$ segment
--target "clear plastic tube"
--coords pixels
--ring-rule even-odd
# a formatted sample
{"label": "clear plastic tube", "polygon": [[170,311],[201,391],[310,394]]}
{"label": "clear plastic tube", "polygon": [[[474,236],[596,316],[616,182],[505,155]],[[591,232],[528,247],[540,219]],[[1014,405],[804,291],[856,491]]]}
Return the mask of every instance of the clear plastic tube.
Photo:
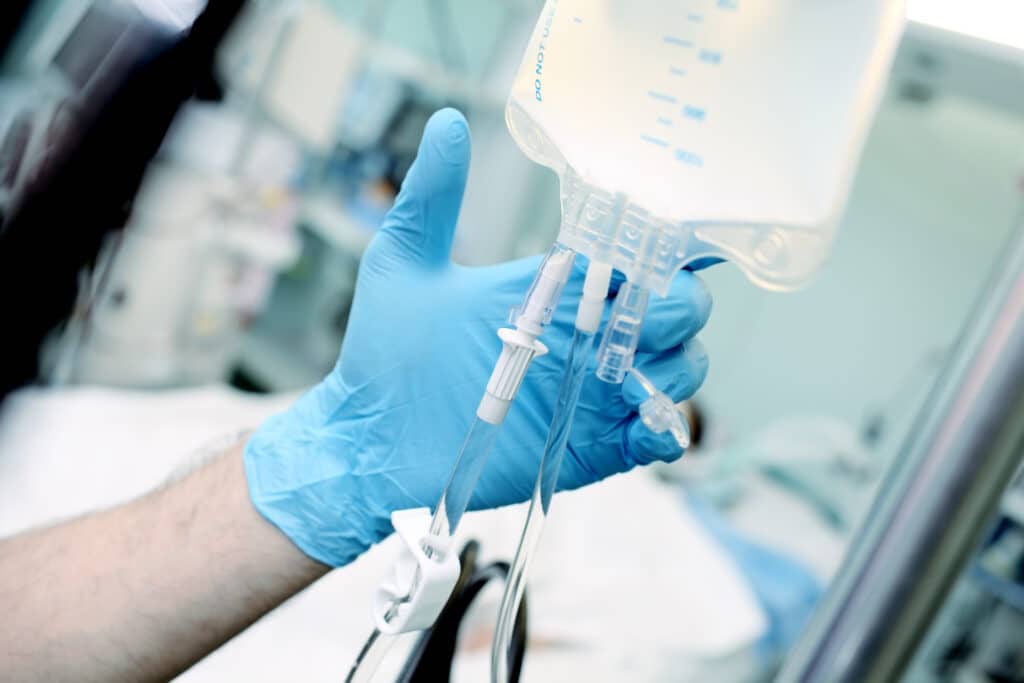
{"label": "clear plastic tube", "polygon": [[453,535],[466,510],[489,453],[500,429],[500,425],[492,424],[477,417],[472,423],[455,462],[446,486],[434,511],[430,532],[435,535]]}
{"label": "clear plastic tube", "polygon": [[622,383],[630,370],[637,347],[642,323],[646,313],[649,295],[648,290],[628,282],[619,289],[613,310],[598,352],[598,362],[597,375],[602,380],[611,383]]}
{"label": "clear plastic tube", "polygon": [[367,641],[350,670],[344,683],[369,683],[372,679],[382,660],[397,640],[397,636],[385,635],[375,629]]}
{"label": "clear plastic tube", "polygon": [[567,369],[561,385],[542,459],[538,484],[543,514],[547,514],[557,482],[559,470],[564,455],[586,373],[587,364],[593,347],[594,334],[575,330],[567,362]]}
{"label": "clear plastic tube", "polygon": [[526,521],[501,602],[492,649],[492,683],[506,683],[509,675],[508,653],[516,618],[525,590],[528,568],[540,538],[555,488],[586,372],[587,364],[593,344],[594,334],[576,329],[570,350],[567,370],[563,378]]}

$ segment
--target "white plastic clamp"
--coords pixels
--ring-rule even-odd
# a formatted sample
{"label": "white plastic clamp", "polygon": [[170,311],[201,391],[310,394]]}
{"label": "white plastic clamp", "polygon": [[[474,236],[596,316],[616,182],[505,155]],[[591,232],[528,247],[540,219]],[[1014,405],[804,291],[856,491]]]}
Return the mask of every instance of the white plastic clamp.
{"label": "white plastic clamp", "polygon": [[373,609],[376,626],[381,633],[391,635],[426,629],[432,626],[452,593],[461,571],[458,554],[449,552],[450,538],[429,534],[432,515],[427,507],[393,512],[391,520],[397,534],[406,543],[402,553],[375,592]]}

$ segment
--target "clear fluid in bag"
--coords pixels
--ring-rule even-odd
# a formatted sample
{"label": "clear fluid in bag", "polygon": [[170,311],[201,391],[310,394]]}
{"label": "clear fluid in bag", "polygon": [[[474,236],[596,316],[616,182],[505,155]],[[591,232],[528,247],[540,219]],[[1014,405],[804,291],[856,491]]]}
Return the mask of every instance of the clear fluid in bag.
{"label": "clear fluid in bag", "polygon": [[896,0],[547,0],[507,102],[506,119],[513,137],[530,158],[555,170],[562,182],[563,221],[559,241],[589,257],[615,266],[637,285],[665,293],[673,273],[688,262],[711,255],[735,262],[756,284],[773,289],[793,289],[812,277],[828,254],[867,130],[879,102],[904,21],[904,3]]}

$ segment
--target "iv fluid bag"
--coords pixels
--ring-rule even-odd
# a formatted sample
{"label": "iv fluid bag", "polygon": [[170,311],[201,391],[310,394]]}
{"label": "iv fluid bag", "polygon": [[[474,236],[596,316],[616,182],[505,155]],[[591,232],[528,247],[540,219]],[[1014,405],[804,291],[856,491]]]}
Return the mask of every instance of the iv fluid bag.
{"label": "iv fluid bag", "polygon": [[569,247],[623,271],[634,283],[664,293],[675,271],[700,257],[719,256],[734,262],[757,284],[772,289],[791,289],[807,282],[827,256],[868,128],[877,107],[904,22],[903,2],[890,0],[547,0],[509,97],[505,116],[513,137],[530,158],[553,169],[561,178],[563,218],[559,240]]}

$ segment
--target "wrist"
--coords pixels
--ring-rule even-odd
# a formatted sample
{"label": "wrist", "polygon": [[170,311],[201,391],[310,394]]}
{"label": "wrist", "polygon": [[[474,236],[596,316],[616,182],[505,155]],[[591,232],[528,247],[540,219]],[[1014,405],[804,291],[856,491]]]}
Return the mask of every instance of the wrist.
{"label": "wrist", "polygon": [[232,511],[229,516],[238,521],[235,543],[241,548],[255,548],[261,551],[261,563],[266,570],[272,567],[277,574],[286,574],[305,583],[311,582],[326,572],[328,567],[303,553],[274,525],[263,516],[253,503],[248,488],[244,462],[244,453],[248,440],[248,434],[227,451],[226,455],[208,464],[208,476],[212,482],[223,482],[215,485],[223,504]]}
{"label": "wrist", "polygon": [[254,509],[300,550],[315,561],[333,567],[345,566],[391,532],[388,516],[364,496],[360,481],[356,441],[351,434],[352,426],[342,423],[334,413],[329,420],[322,417],[324,408],[341,404],[332,384],[326,382],[306,394],[290,410],[267,419],[249,438],[244,449],[243,459],[249,497]]}

